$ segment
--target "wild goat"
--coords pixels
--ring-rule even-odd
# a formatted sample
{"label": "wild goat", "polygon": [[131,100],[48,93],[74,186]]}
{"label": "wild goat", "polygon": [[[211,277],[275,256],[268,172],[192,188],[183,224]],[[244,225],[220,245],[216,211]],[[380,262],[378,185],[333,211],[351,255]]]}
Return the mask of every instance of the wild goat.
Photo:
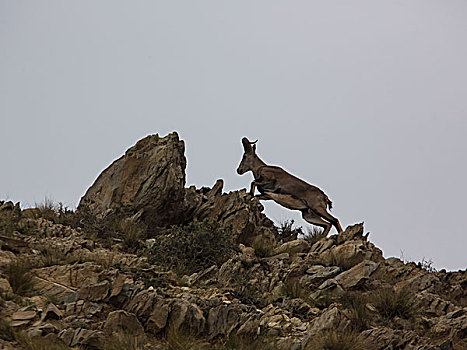
{"label": "wild goat", "polygon": [[285,207],[292,210],[300,210],[302,214],[303,219],[310,223],[324,228],[323,234],[326,236],[334,225],[338,232],[342,232],[341,226],[337,218],[328,213],[327,208],[332,209],[332,203],[324,192],[316,186],[311,185],[287,172],[280,167],[267,165],[256,155],[256,142],[250,142],[245,136],[242,140],[244,151],[242,160],[236,172],[240,175],[252,170],[254,178],[251,184],[250,194],[253,196],[256,187],[261,194],[256,196],[259,200],[272,200]]}

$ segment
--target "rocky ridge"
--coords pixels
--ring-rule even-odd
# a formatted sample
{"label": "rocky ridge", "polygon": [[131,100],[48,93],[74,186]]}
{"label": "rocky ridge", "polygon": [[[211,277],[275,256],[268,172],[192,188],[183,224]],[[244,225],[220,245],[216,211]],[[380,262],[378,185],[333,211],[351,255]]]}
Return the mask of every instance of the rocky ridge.
{"label": "rocky ridge", "polygon": [[[467,334],[467,271],[452,272],[435,271],[426,265],[404,262],[396,258],[385,259],[381,251],[370,242],[362,224],[350,225],[343,233],[325,238],[314,235],[300,239],[290,239],[263,214],[261,204],[243,190],[223,194],[221,179],[211,188],[185,188],[185,160],[183,143],[174,132],[163,139],[155,134],[141,140],[101,174],[82,199],[76,212],[50,207],[22,210],[18,204],[0,201],[0,349],[38,349],[40,344],[50,344],[43,348],[119,349],[124,347],[131,349],[342,349],[337,345],[347,345],[346,349],[465,349]],[[233,237],[232,249],[217,263],[194,270],[157,260],[165,253],[156,250],[165,239],[178,244],[177,231],[194,237],[212,226],[197,226],[193,223],[210,222]],[[129,223],[118,230],[114,230],[115,223]],[[134,246],[126,241],[137,241]]]}

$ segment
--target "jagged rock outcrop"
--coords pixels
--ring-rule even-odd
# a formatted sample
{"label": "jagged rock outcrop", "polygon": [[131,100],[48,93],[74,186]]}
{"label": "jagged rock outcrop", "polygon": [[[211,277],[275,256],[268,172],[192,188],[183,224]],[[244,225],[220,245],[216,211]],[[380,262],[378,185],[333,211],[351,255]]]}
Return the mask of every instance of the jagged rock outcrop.
{"label": "jagged rock outcrop", "polygon": [[271,244],[274,240],[274,225],[262,212],[263,208],[258,200],[252,200],[251,196],[244,190],[223,193],[223,180],[218,180],[212,188],[204,187],[200,189],[193,187],[185,188],[185,174],[186,160],[184,154],[184,142],[180,140],[176,132],[162,138],[157,135],[150,135],[139,141],[122,156],[103,171],[81,199],[77,210],[88,211],[93,215],[102,218],[116,216],[128,218],[145,223],[150,233],[157,233],[158,229],[175,224],[184,224],[195,219],[199,221],[207,219],[214,220],[224,227],[232,230],[239,242],[251,244],[256,236],[260,236]]}
{"label": "jagged rock outcrop", "polygon": [[[47,223],[39,226],[41,231],[30,236],[17,232],[10,238],[24,243],[29,249],[12,255],[10,262],[25,254],[32,260],[37,260],[38,249],[47,242],[52,250],[72,259],[85,248],[89,253],[80,256],[83,261],[67,264],[62,259],[52,266],[38,267],[33,270],[35,287],[39,294],[26,299],[35,305],[21,307],[11,300],[5,301],[1,296],[8,296],[4,291],[0,296],[0,315],[17,333],[22,331],[30,337],[62,342],[69,346],[78,346],[89,349],[100,349],[116,334],[131,334],[146,341],[147,349],[165,349],[165,337],[170,334],[184,334],[188,331],[191,336],[213,344],[229,337],[242,337],[252,342],[261,337],[272,338],[279,349],[313,349],[317,341],[329,333],[331,337],[338,337],[339,332],[357,335],[362,343],[362,349],[457,349],[467,337],[466,279],[467,272],[429,272],[412,263],[408,264],[394,258],[384,260],[380,250],[367,241],[362,224],[351,226],[341,235],[324,238],[313,244],[293,241],[270,250],[271,256],[259,257],[254,248],[240,244],[235,255],[220,266],[215,265],[182,278],[177,278],[169,271],[159,271],[148,264],[145,257],[113,251],[95,242],[91,247],[80,230],[63,230],[60,224]],[[416,308],[406,314],[387,315],[372,294],[390,286],[397,297],[397,290],[409,289]],[[351,302],[345,300],[356,293],[362,297]],[[348,260],[332,256],[340,251]],[[3,268],[0,277],[9,283]],[[0,339],[0,346],[13,342]],[[52,231],[56,236],[52,241],[49,236]],[[423,283],[434,279],[436,283]]]}
{"label": "jagged rock outcrop", "polygon": [[[175,133],[163,138],[153,135],[140,141],[102,173],[83,198],[80,207],[102,218],[117,215],[144,223],[150,228],[161,228],[158,236],[145,240],[130,234],[126,237],[100,236],[82,226],[79,213],[69,219],[63,212],[47,218],[40,208],[21,210],[19,204],[0,201],[0,311],[0,349],[34,348],[23,343],[39,340],[42,348],[54,348],[53,344],[93,350],[121,348],[123,343],[150,350],[166,350],[174,348],[220,348],[229,340],[244,341],[238,348],[266,348],[268,340],[273,342],[273,348],[284,350],[312,350],[330,347],[337,342],[363,350],[369,349],[457,350],[465,348],[467,336],[467,271],[448,272],[394,258],[385,259],[380,249],[370,242],[362,224],[351,225],[338,235],[295,239],[279,244],[274,241],[275,226],[262,213],[262,205],[243,190],[223,194],[221,179],[211,188],[185,188],[183,144]],[[185,230],[192,221],[208,219],[233,232],[238,242],[224,259],[202,265],[178,256],[165,265],[155,254],[158,240],[173,242],[168,225],[190,223],[181,230],[183,238],[189,232],[200,237],[214,228]],[[219,245],[215,242],[213,250],[194,249],[197,254],[219,255]],[[129,251],[124,239],[136,241],[138,249]],[[183,241],[176,255],[189,254]]]}
{"label": "jagged rock outcrop", "polygon": [[136,145],[127,150],[124,155],[115,161],[99,175],[95,182],[81,199],[78,208],[82,210],[86,205],[94,216],[102,217],[116,213],[131,216],[135,215],[149,225],[163,226],[180,223],[182,219],[180,215],[184,208],[180,205],[184,200],[185,173],[186,161],[184,154],[184,142],[180,140],[176,132],[162,138],[157,135],[150,135],[137,142]]}

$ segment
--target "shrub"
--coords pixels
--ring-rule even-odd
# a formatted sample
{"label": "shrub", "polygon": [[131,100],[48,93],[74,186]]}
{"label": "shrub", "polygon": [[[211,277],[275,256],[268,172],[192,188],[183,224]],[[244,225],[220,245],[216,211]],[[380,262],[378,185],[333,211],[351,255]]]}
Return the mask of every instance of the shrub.
{"label": "shrub", "polygon": [[249,305],[253,305],[258,308],[262,308],[269,304],[268,298],[269,294],[265,294],[260,290],[258,282],[254,283],[251,282],[252,278],[251,276],[245,273],[239,273],[232,277],[232,283],[231,285],[234,290],[235,296],[239,299],[245,304]]}
{"label": "shrub", "polygon": [[350,269],[358,264],[364,260],[364,256],[362,255],[355,255],[351,257],[345,257],[344,255],[340,254],[335,254],[332,250],[331,253],[329,260],[325,262],[326,264],[340,267],[342,271],[345,271]]}
{"label": "shrub", "polygon": [[415,300],[415,295],[406,289],[402,289],[398,291],[391,287],[376,290],[368,294],[368,302],[375,307],[378,312],[383,318],[388,319],[399,317],[407,319],[414,317],[417,313],[417,306]]}
{"label": "shrub", "polygon": [[273,255],[274,250],[274,246],[272,245],[271,241],[267,240],[260,236],[257,236],[254,240],[252,244],[252,249],[253,247],[255,251],[255,255],[261,258],[269,257]]}
{"label": "shrub", "polygon": [[324,231],[316,227],[314,227],[312,228],[307,230],[307,233],[304,238],[306,240],[312,245],[318,241],[326,237],[324,234]]}
{"label": "shrub", "polygon": [[310,342],[309,341],[303,350],[368,350],[374,349],[368,341],[362,338],[360,334],[352,330],[346,329],[333,329],[329,330],[326,330],[313,335]]}
{"label": "shrub", "polygon": [[[255,350],[259,349],[264,350],[275,350],[280,348],[274,344],[278,341],[272,337],[268,337],[264,336],[256,338],[249,337],[245,336],[230,336],[226,341],[213,347],[214,350]],[[210,347],[206,349],[211,349]]]}
{"label": "shrub", "polygon": [[423,257],[421,261],[417,263],[417,267],[418,267],[432,273],[437,272],[437,269],[433,266],[433,262],[432,259],[427,260],[424,258]]}
{"label": "shrub", "polygon": [[[4,211],[0,212],[0,234],[7,236],[11,236],[14,231],[18,230],[18,224],[21,218],[21,210],[17,204],[12,211]],[[0,206],[2,203],[0,200]]]}
{"label": "shrub", "polygon": [[164,266],[176,270],[181,273],[190,274],[209,267],[215,264],[219,266],[226,261],[232,256],[236,246],[234,237],[231,232],[219,227],[212,221],[194,221],[184,226],[173,226],[160,235],[155,238],[155,242],[150,251],[150,261],[154,264]]}
{"label": "shrub", "polygon": [[367,307],[367,299],[365,295],[360,292],[346,291],[343,295],[338,298],[338,302],[339,302],[349,311],[348,316],[351,322],[351,327],[356,331],[362,331],[370,327],[370,323],[372,319],[372,315]]}
{"label": "shrub", "polygon": [[259,349],[264,350],[275,350],[279,348],[274,344],[278,341],[274,337],[260,336],[258,337],[230,335],[225,338],[219,338],[215,344],[212,344],[207,341],[193,335],[186,331],[179,329],[175,329],[175,327],[171,327],[166,335],[164,350],[184,350],[188,349],[193,350],[255,350]]}
{"label": "shrub", "polygon": [[204,342],[193,335],[189,331],[174,327],[169,327],[169,328],[165,336],[166,348],[168,350],[183,350],[187,349],[196,350],[205,350],[212,349],[211,344]]}
{"label": "shrub", "polygon": [[135,222],[130,219],[120,219],[115,222],[115,235],[122,239],[122,247],[125,251],[130,253],[134,253],[140,248],[145,237],[146,228],[144,224]]}
{"label": "shrub", "polygon": [[145,349],[146,340],[144,336],[138,336],[122,333],[113,334],[105,340],[103,346],[103,350],[141,350]]}
{"label": "shrub", "polygon": [[281,290],[281,295],[286,298],[292,299],[299,298],[308,303],[309,304],[314,305],[314,301],[310,298],[310,290],[302,287],[299,282],[297,278],[286,279],[286,280],[283,284]]}
{"label": "shrub", "polygon": [[11,341],[15,340],[15,334],[13,329],[8,321],[2,318],[1,320],[0,318],[0,339],[7,341]]}
{"label": "shrub", "polygon": [[62,265],[66,263],[67,263],[66,254],[61,250],[57,247],[55,247],[51,245],[45,245],[39,248],[39,250],[41,255],[40,258],[41,262],[44,267],[56,265]]}
{"label": "shrub", "polygon": [[73,349],[66,345],[60,340],[56,338],[42,337],[27,337],[24,333],[20,333],[17,337],[17,341],[23,346],[20,348],[27,350],[66,350]]}
{"label": "shrub", "polygon": [[57,214],[58,208],[51,199],[50,199],[46,197],[43,203],[36,203],[35,206],[40,212],[40,217],[56,223],[58,222],[58,216]]}
{"label": "shrub", "polygon": [[33,290],[34,284],[31,272],[32,267],[30,263],[25,260],[21,259],[17,259],[12,261],[7,265],[6,272],[6,276],[12,289],[14,294],[25,296],[29,296]]}
{"label": "shrub", "polygon": [[295,220],[286,220],[280,224],[280,226],[277,231],[276,237],[276,241],[284,243],[297,239],[299,235],[303,235],[302,227],[298,227],[294,228],[293,226],[295,222],[293,221]]}

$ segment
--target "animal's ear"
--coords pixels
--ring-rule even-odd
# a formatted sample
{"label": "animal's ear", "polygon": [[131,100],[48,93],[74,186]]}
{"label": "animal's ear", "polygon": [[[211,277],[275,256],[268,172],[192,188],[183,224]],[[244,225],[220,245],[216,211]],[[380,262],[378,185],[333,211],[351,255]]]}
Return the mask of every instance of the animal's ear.
{"label": "animal's ear", "polygon": [[245,136],[243,139],[242,137],[242,142],[244,149],[245,153],[252,153],[254,151],[251,146],[251,144],[247,138]]}
{"label": "animal's ear", "polygon": [[256,144],[254,144],[252,148],[253,149],[253,153],[257,152],[256,151]]}

